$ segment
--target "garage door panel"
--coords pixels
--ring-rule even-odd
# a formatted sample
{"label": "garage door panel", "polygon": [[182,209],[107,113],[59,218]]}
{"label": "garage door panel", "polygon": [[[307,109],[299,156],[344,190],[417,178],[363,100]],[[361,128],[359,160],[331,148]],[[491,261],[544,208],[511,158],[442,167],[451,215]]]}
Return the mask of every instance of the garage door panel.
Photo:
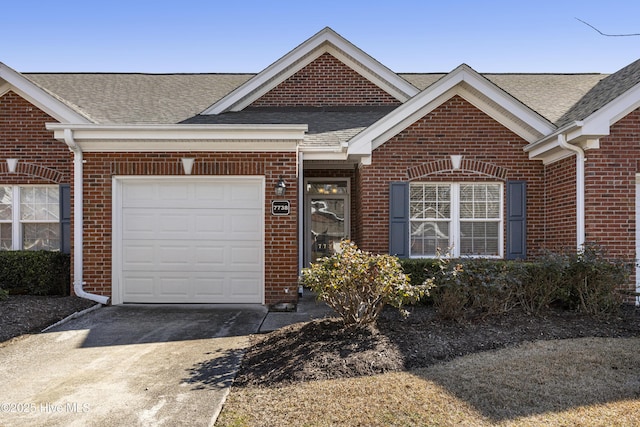
{"label": "garage door panel", "polygon": [[169,240],[151,240],[147,241],[138,241],[124,246],[123,271],[138,271],[152,269],[159,271],[186,271],[190,269],[200,271],[231,271],[239,267],[244,270],[255,271],[262,271],[262,246],[256,242],[218,241],[214,243],[196,241],[188,242]]}
{"label": "garage door panel", "polygon": [[154,276],[145,275],[141,277],[131,276],[127,277],[125,285],[125,301],[132,302],[140,302],[141,299],[148,300],[153,296],[155,287],[154,282]]}
{"label": "garage door panel", "polygon": [[123,259],[124,261],[123,266],[125,270],[138,269],[149,269],[154,268],[156,261],[154,252],[155,250],[153,245],[147,242],[138,242],[123,246]]}
{"label": "garage door panel", "polygon": [[262,178],[243,179],[239,178],[189,178],[174,181],[147,179],[124,179],[120,187],[122,212],[120,222],[121,266],[119,278],[123,302],[209,302],[262,302],[264,282],[264,186]]}
{"label": "garage door panel", "polygon": [[168,182],[159,182],[155,183],[144,180],[138,182],[128,182],[123,190],[123,207],[146,207],[151,205],[162,208],[178,208],[182,209],[203,208],[230,209],[262,209],[263,191],[261,184],[256,186],[256,182],[245,182],[241,180],[228,180],[224,182],[220,181],[214,185],[207,185],[207,182],[195,181],[190,183]]}
{"label": "garage door panel", "polygon": [[157,290],[159,295],[166,298],[170,298],[172,300],[185,301],[189,296],[191,277],[187,276],[171,277],[171,275],[162,274],[164,275],[158,275],[157,280],[158,285]]}
{"label": "garage door panel", "polygon": [[238,299],[247,298],[259,291],[258,285],[255,277],[235,277],[231,279],[231,284],[230,288],[232,292],[231,297],[237,300]]}
{"label": "garage door panel", "polygon": [[260,248],[253,247],[249,247],[241,248],[236,247],[234,248],[230,248],[227,254],[230,257],[229,262],[235,265],[240,265],[247,268],[255,269],[255,265],[259,264],[261,261],[261,252]]}
{"label": "garage door panel", "polygon": [[183,240],[188,239],[202,240],[214,239],[257,240],[256,236],[261,233],[263,220],[261,212],[242,210],[230,210],[213,213],[201,213],[197,210],[193,211],[166,209],[154,212],[148,208],[130,208],[124,210],[123,229],[123,240],[128,241],[143,239],[153,239],[157,238]]}
{"label": "garage door panel", "polygon": [[217,272],[216,276],[199,272],[192,272],[182,275],[175,272],[167,273],[158,272],[155,274],[149,275],[139,272],[130,274],[124,278],[125,301],[133,303],[149,303],[153,302],[170,303],[192,302],[207,303],[234,302],[234,303],[255,302],[255,294],[261,292],[260,279],[260,273]]}
{"label": "garage door panel", "polygon": [[201,299],[220,301],[224,300],[225,296],[224,292],[226,287],[224,277],[210,277],[196,277],[193,279],[194,297]]}
{"label": "garage door panel", "polygon": [[234,186],[232,190],[228,194],[225,201],[229,202],[229,207],[234,208],[238,207],[257,208],[261,208],[261,201],[263,198],[262,188],[248,183],[242,183]]}

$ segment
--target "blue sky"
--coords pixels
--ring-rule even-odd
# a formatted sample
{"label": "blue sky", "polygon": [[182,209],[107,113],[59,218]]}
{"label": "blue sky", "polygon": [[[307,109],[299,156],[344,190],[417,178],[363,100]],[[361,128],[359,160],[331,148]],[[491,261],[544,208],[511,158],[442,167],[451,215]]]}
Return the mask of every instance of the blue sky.
{"label": "blue sky", "polygon": [[575,18],[582,19],[606,33],[640,33],[640,2],[636,0],[615,1],[572,0],[464,1],[449,0],[397,1],[302,0],[242,1],[158,0],[44,1],[7,1],[2,6],[4,36],[0,54],[0,61],[19,71],[74,72],[143,72],[160,73],[183,72],[258,72],[323,28],[329,26],[360,48],[396,72],[447,72],[464,62],[480,72],[613,72],[640,58],[640,37],[604,37]]}

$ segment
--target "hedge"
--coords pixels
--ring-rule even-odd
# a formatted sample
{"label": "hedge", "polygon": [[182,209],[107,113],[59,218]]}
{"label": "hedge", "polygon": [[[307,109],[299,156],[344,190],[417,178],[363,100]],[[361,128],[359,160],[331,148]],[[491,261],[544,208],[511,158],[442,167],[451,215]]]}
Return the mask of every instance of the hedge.
{"label": "hedge", "polygon": [[405,274],[409,274],[411,285],[418,285],[431,278],[435,286],[428,301],[434,303],[437,312],[443,317],[457,320],[470,316],[506,313],[518,306],[530,314],[541,314],[552,306],[557,306],[594,315],[615,315],[625,299],[624,289],[628,287],[629,279],[634,267],[635,261],[610,259],[598,245],[585,245],[583,251],[578,253],[546,253],[532,260],[520,261],[491,260],[478,258],[402,259],[401,264]]}
{"label": "hedge", "polygon": [[70,295],[70,255],[58,252],[44,251],[0,251],[0,288],[16,294],[23,293],[35,295]]}

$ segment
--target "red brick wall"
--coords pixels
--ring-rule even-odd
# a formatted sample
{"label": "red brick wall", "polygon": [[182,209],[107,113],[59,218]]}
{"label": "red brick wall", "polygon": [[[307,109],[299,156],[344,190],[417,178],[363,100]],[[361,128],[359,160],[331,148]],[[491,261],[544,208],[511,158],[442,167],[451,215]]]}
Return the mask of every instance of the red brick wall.
{"label": "red brick wall", "polygon": [[576,227],[576,156],[572,156],[545,166],[545,204],[546,208],[545,219],[545,244],[544,248],[552,251],[575,250],[577,246]]}
{"label": "red brick wall", "polygon": [[[527,251],[533,251],[544,243],[543,166],[541,162],[530,161],[522,149],[528,143],[460,97],[455,96],[375,150],[372,157],[372,165],[361,167],[356,175],[357,186],[360,190],[359,213],[356,226],[357,242],[365,250],[381,253],[388,252],[388,203],[389,181],[432,181],[436,182],[483,181],[503,182],[507,180],[525,180],[527,184],[528,203],[527,230]],[[453,153],[463,155],[462,170],[450,171],[450,157]]]}
{"label": "red brick wall", "polygon": [[[54,184],[69,183],[72,175],[72,166],[73,156],[65,144],[54,139],[52,133],[45,128],[46,123],[56,122],[56,120],[10,90],[4,95],[0,97],[0,145],[1,149],[0,164],[0,185],[37,184]],[[5,161],[8,157],[19,159],[16,173],[9,173]]]}
{"label": "red brick wall", "polygon": [[640,108],[614,124],[611,128],[610,135],[600,140],[600,149],[587,151],[585,168],[586,240],[603,245],[611,256],[635,258],[635,232],[636,228],[635,213],[635,176],[640,170]]}
{"label": "red brick wall", "polygon": [[[85,153],[84,177],[85,187],[84,198],[85,205],[84,237],[85,249],[84,276],[88,292],[111,296],[111,270],[112,224],[111,220],[112,198],[112,175],[183,175],[180,159],[185,156],[196,158],[192,175],[266,175],[265,204],[265,300],[268,305],[297,300],[297,202],[296,153],[188,153]],[[287,183],[287,198],[291,203],[291,214],[287,216],[271,216],[271,201],[275,198],[274,188],[281,175]],[[285,288],[289,288],[290,293],[285,293]]]}
{"label": "red brick wall", "polygon": [[400,105],[399,101],[394,98],[328,53],[325,53],[271,90],[253,103],[250,107],[276,107],[309,106],[315,107],[328,106],[335,106]]}

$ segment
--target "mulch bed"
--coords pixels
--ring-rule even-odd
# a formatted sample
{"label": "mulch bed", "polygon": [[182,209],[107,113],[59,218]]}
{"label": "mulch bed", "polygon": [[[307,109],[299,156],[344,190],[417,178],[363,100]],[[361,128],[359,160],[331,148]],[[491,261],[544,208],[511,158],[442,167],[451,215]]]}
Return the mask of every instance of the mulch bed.
{"label": "mulch bed", "polygon": [[360,329],[343,327],[342,322],[335,318],[295,324],[267,334],[254,336],[234,386],[271,386],[303,381],[354,377],[421,368],[471,353],[514,346],[529,341],[564,339],[587,337],[640,337],[640,310],[630,306],[624,307],[619,316],[600,319],[568,311],[552,310],[544,316],[531,316],[516,310],[508,314],[459,323],[440,320],[431,306],[413,307],[410,317],[404,320],[396,310],[385,309],[376,324]]}
{"label": "mulch bed", "polygon": [[74,313],[81,311],[96,304],[95,302],[73,296],[44,296],[22,295],[10,295],[6,300],[0,300],[0,342],[25,334],[36,333]]}

